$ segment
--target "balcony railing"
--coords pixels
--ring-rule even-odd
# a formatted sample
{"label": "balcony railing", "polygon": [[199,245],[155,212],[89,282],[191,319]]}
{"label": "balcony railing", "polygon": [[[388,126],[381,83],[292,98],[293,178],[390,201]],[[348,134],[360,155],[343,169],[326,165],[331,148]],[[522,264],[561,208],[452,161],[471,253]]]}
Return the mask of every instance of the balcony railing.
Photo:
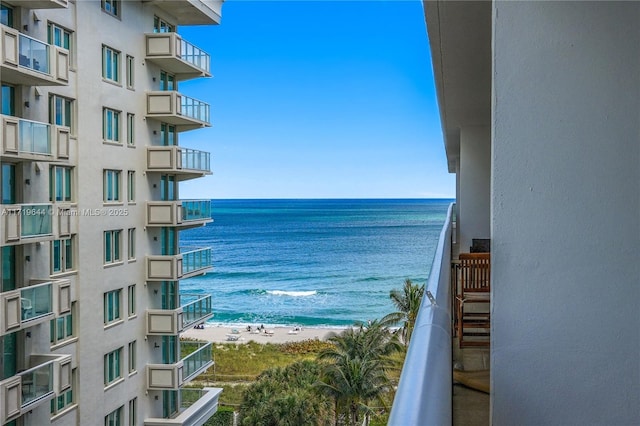
{"label": "balcony railing", "polygon": [[11,156],[26,160],[43,161],[51,161],[65,159],[69,159],[69,129],[65,127],[55,126],[45,123],[23,119],[15,117],[2,115],[1,118],[3,130],[0,134],[0,154],[4,156]]}
{"label": "balcony railing", "polygon": [[69,80],[69,52],[59,47],[48,44],[21,33],[14,29],[4,25],[0,25],[0,62],[3,81],[14,84],[33,85],[67,85]]}
{"label": "balcony railing", "polygon": [[56,316],[69,313],[71,303],[71,282],[67,280],[32,281],[32,285],[5,292],[0,293],[0,312],[4,312],[0,319],[0,336],[39,324],[48,321]]}
{"label": "balcony railing", "polygon": [[45,203],[41,204],[20,204],[0,205],[2,229],[0,233],[0,242],[7,245],[32,243],[51,240],[68,236],[77,232],[77,219],[78,215],[77,206],[70,204],[57,204]]}
{"label": "balcony railing", "polygon": [[205,269],[209,269],[212,265],[211,248],[193,248],[181,247],[180,249],[182,257],[182,274],[185,275]]}
{"label": "balcony railing", "polygon": [[212,221],[211,214],[211,200],[177,200],[175,201],[147,202],[147,226],[159,226],[163,227],[170,226],[200,226]]}
{"label": "balcony railing", "polygon": [[390,415],[388,424],[392,426],[451,425],[452,421],[452,386],[451,287],[450,283],[451,263],[451,227],[452,205],[449,209],[446,221],[441,232],[430,275],[415,325]]}
{"label": "balcony railing", "polygon": [[204,322],[213,316],[212,303],[211,295],[193,294],[180,294],[180,308],[171,310],[153,309],[147,309],[147,335],[176,335],[189,328],[197,324]]}
{"label": "balcony railing", "polygon": [[212,303],[211,295],[191,294],[180,294],[180,302],[182,310],[183,320],[183,330],[194,324],[202,322],[213,316]]}
{"label": "balcony railing", "polygon": [[201,177],[206,175],[211,174],[210,161],[210,153],[208,152],[184,148],[176,146],[152,146],[147,148],[147,171],[154,172],[170,173],[175,174],[178,180],[183,180]]}
{"label": "balcony railing", "polygon": [[198,389],[186,388],[181,390],[169,391],[174,393],[180,408],[178,413],[171,418],[147,418],[144,422],[144,426],[200,426],[214,414],[217,410],[219,397],[222,392],[222,388],[210,388]]}
{"label": "balcony railing", "polygon": [[71,385],[71,355],[31,355],[29,368],[0,382],[0,423],[2,424],[23,414],[48,401],[56,395],[69,389]]}
{"label": "balcony railing", "polygon": [[147,265],[147,281],[175,281],[202,274],[212,267],[211,248],[180,248],[180,254],[176,255],[159,255],[146,257]]}
{"label": "balcony railing", "polygon": [[213,364],[212,357],[212,342],[181,342],[181,351],[189,353],[178,362],[173,364],[147,364],[147,389],[153,390],[177,389],[194,378]]}
{"label": "balcony railing", "polygon": [[176,91],[156,91],[147,93],[147,118],[157,119],[167,123],[175,125],[178,131],[183,131],[210,126],[210,105],[204,102],[184,95]]}
{"label": "balcony railing", "polygon": [[175,75],[177,80],[182,80],[197,77],[207,77],[211,76],[210,69],[210,56],[206,52],[185,40],[175,32],[169,32],[165,33],[160,33],[146,34],[146,59],[151,62],[158,64],[162,69]]}

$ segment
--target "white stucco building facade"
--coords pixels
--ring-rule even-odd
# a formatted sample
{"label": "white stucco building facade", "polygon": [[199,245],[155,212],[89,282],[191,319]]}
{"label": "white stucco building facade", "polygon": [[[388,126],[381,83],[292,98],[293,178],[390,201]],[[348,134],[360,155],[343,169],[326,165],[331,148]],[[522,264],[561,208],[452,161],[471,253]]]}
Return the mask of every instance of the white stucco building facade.
{"label": "white stucco building facade", "polygon": [[184,385],[212,365],[211,343],[180,343],[179,334],[213,316],[210,295],[187,295],[180,291],[180,280],[211,269],[210,247],[184,249],[179,246],[179,231],[211,222],[210,200],[179,200],[179,181],[211,174],[209,154],[179,145],[180,133],[211,126],[209,105],[180,92],[179,81],[211,76],[210,55],[180,36],[180,25],[214,25],[220,23],[222,2],[205,0],[164,1],[160,0],[122,1],[13,0],[0,3],[0,72],[2,109],[0,139],[1,186],[0,247],[2,254],[0,301],[0,425],[202,425],[216,410],[220,389],[189,390]]}

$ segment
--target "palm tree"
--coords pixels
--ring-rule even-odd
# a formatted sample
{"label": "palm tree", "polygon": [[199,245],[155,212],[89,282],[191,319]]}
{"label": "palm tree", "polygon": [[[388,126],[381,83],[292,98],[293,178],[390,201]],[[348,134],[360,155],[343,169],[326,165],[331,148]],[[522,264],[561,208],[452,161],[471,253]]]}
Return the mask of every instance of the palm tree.
{"label": "palm tree", "polygon": [[402,341],[408,346],[414,328],[425,287],[413,284],[410,279],[406,279],[402,290],[394,289],[390,291],[390,297],[398,312],[390,313],[381,320],[383,324],[388,325],[402,323],[401,333]]}
{"label": "palm tree", "polygon": [[324,350],[319,354],[318,359],[325,362],[322,374],[322,378],[317,385],[322,392],[334,399],[335,421],[336,426],[345,417],[348,425],[359,425],[361,421],[361,415],[364,415],[366,425],[372,411],[368,404],[374,400],[384,405],[382,398],[383,394],[391,390],[391,386],[387,377],[387,371],[393,363],[388,356],[402,348],[397,339],[384,324],[377,320],[366,327],[362,325],[348,329],[339,335],[334,335],[327,339],[335,345]]}

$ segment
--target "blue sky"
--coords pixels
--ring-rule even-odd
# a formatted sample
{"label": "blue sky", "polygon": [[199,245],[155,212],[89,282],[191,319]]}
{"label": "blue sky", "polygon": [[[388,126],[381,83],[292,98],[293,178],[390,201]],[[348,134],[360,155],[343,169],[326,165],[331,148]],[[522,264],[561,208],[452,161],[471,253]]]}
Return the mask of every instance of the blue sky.
{"label": "blue sky", "polygon": [[422,6],[420,1],[230,1],[223,5],[221,25],[214,27],[179,27],[181,36],[211,54],[213,78],[180,82],[180,92],[210,103],[213,128],[180,133],[180,145],[211,152],[213,175],[181,184],[181,198],[407,198],[454,197],[456,179],[447,172]]}

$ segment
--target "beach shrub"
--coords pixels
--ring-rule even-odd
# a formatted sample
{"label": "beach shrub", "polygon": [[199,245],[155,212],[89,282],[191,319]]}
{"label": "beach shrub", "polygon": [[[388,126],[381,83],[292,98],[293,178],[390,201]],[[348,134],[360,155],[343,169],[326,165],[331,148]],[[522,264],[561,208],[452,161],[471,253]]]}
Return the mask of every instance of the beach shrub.
{"label": "beach shrub", "polygon": [[308,339],[303,341],[286,343],[281,345],[281,349],[284,353],[296,355],[309,354],[316,354],[334,345],[329,342],[316,339]]}
{"label": "beach shrub", "polygon": [[209,419],[204,423],[204,426],[233,426],[234,413],[234,409],[232,407],[228,407],[220,406],[215,414]]}
{"label": "beach shrub", "polygon": [[240,425],[249,426],[319,426],[332,425],[331,402],[327,397],[317,392],[315,384],[320,379],[321,367],[313,361],[300,361],[285,367],[272,368],[267,370],[260,375],[255,383],[248,387],[243,396],[243,401],[240,408]]}

